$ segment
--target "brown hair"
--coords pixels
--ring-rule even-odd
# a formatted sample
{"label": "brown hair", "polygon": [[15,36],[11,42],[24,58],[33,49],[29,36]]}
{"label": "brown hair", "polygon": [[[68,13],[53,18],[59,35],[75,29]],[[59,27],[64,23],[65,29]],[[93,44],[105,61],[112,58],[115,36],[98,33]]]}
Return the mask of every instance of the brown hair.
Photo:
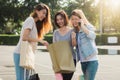
{"label": "brown hair", "polygon": [[81,20],[82,18],[85,23],[89,23],[89,22],[85,16],[82,10],[80,9],[76,9],[72,11],[71,16],[74,15],[80,18]]}
{"label": "brown hair", "polygon": [[77,10],[73,10],[71,14],[71,16],[74,15],[80,18],[81,20],[81,15],[80,14]]}
{"label": "brown hair", "polygon": [[49,31],[52,27],[51,21],[50,10],[48,6],[45,4],[41,3],[36,6],[35,7],[32,14],[30,15],[34,18],[38,17],[37,16],[36,11],[35,13],[36,10],[40,11],[41,10],[46,9],[47,13],[45,19],[41,20],[43,21],[38,20],[36,23],[37,30],[38,34],[38,38],[43,38],[44,34],[48,33]]}
{"label": "brown hair", "polygon": [[61,27],[57,24],[57,20],[56,19],[59,14],[64,20],[65,26],[69,25],[68,24],[68,17],[66,13],[64,12],[66,11],[61,10],[59,11],[55,14],[55,20],[54,18],[55,25],[57,25],[59,29]]}

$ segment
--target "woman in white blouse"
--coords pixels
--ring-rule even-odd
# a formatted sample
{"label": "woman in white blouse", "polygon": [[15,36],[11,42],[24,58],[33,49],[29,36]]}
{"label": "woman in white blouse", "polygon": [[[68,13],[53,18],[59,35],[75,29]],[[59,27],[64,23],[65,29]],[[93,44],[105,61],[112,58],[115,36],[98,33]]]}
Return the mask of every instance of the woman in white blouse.
{"label": "woman in white blouse", "polygon": [[20,49],[21,41],[24,40],[22,41],[26,41],[30,42],[31,46],[32,44],[33,52],[34,52],[37,46],[37,42],[39,42],[46,46],[48,45],[48,42],[43,40],[43,37],[45,33],[49,32],[49,31],[51,28],[52,27],[50,17],[50,11],[48,6],[42,3],[38,4],[34,9],[33,12],[30,17],[27,18],[24,22],[21,32],[19,41],[14,52],[14,60],[16,72],[16,80],[24,80],[24,68],[19,66],[20,58]]}

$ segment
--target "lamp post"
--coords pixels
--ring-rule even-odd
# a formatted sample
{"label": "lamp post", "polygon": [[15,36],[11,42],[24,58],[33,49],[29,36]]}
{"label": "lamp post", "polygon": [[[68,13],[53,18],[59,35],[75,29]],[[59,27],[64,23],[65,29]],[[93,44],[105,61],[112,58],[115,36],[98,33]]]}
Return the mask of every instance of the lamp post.
{"label": "lamp post", "polygon": [[102,16],[103,18],[102,13],[103,13],[102,6],[102,0],[100,0],[100,23],[99,21],[100,25],[99,23],[100,28],[99,26],[100,31],[100,35],[102,35],[103,31],[102,30],[103,26],[101,25],[103,24],[102,21]]}

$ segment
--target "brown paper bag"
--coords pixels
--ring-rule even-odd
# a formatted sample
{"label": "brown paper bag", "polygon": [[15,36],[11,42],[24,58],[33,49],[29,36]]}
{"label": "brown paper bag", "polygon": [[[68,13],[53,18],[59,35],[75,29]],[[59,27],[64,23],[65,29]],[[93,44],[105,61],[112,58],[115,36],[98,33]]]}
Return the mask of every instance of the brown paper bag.
{"label": "brown paper bag", "polygon": [[72,50],[71,49],[68,41],[58,41],[60,42],[56,42],[54,43],[49,45],[48,48],[48,49],[50,53],[51,59],[53,64],[53,68],[55,72],[60,72],[65,73],[74,72],[75,71],[75,67],[72,55]]}

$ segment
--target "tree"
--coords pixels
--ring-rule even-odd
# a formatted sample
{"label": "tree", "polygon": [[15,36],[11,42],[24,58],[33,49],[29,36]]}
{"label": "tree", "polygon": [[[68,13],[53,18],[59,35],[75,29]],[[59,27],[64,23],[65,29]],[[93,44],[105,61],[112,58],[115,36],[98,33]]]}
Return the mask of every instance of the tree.
{"label": "tree", "polygon": [[98,17],[99,13],[99,8],[96,4],[95,6],[95,0],[75,0],[73,1],[71,0],[66,1],[69,3],[67,3],[68,5],[63,8],[68,14],[69,15],[70,15],[72,10],[77,9],[82,9],[85,14],[87,18],[93,25],[98,26],[99,18],[98,20],[99,16]]}
{"label": "tree", "polygon": [[[32,11],[35,5],[40,3],[41,2],[42,2],[48,5],[50,8],[52,14],[51,15],[53,21],[54,15],[56,12],[60,7],[60,5],[58,5],[58,0],[37,0],[39,1],[33,0],[26,0],[22,1],[14,0],[1,0],[0,3],[1,7],[0,5],[0,33],[6,33],[6,28],[9,28],[6,26],[11,26],[7,24],[9,23],[10,25],[10,23],[14,25],[14,26],[9,27],[13,29],[11,30],[13,31],[15,30],[16,31],[20,29],[21,27],[21,22],[25,20],[25,18],[29,16],[29,15]],[[55,4],[57,5],[54,5]]]}
{"label": "tree", "polygon": [[[0,33],[6,33],[9,28],[11,28],[11,33],[15,31],[19,31],[21,29],[22,23],[25,19],[26,18],[27,18],[32,11],[35,5],[40,3],[41,2],[46,4],[50,7],[52,22],[55,29],[54,22],[54,16],[57,11],[62,9],[66,11],[69,16],[70,16],[72,10],[76,9],[78,8],[83,10],[86,16],[91,23],[97,27],[95,28],[100,28],[98,27],[99,25],[99,14],[100,16],[99,12],[100,6],[99,1],[98,4],[95,3],[96,0],[66,0],[68,1],[64,0],[22,0],[24,1],[16,0],[0,0],[0,6],[1,4],[0,9]],[[119,27],[120,23],[119,18],[120,20],[120,14],[119,16],[120,11],[118,10],[115,11],[114,9],[112,12],[111,8],[112,10],[111,6],[110,8],[107,7],[105,3],[111,0],[99,0],[102,1],[103,1],[104,4],[101,5],[105,8],[103,8],[103,26],[106,27],[111,28],[109,27],[114,28],[117,30],[118,33],[120,31]]]}
{"label": "tree", "polygon": [[102,9],[103,14],[102,12],[103,18],[103,32],[105,32],[105,30],[109,31],[109,32],[113,30],[117,32],[120,32],[120,28],[119,27],[120,23],[119,18],[120,20],[120,14],[119,16],[120,12],[119,9],[120,5],[116,5],[119,4],[120,4],[120,1],[118,0],[114,1],[114,2],[111,0],[103,0],[102,3],[103,11]]}

